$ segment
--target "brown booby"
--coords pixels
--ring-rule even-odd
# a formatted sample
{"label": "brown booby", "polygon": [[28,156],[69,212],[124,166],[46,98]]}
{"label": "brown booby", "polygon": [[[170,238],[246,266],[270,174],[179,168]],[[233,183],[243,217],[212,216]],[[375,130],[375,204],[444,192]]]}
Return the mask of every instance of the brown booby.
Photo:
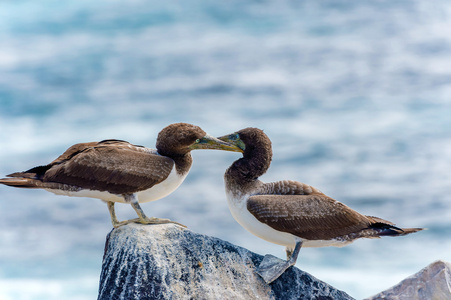
{"label": "brown booby", "polygon": [[[22,188],[40,188],[61,195],[98,198],[107,202],[113,226],[116,227],[132,222],[147,224],[167,223],[172,221],[166,219],[148,218],[140,207],[139,202],[147,202],[157,200],[170,194],[183,182],[189,171],[192,164],[191,150],[198,149],[215,149],[242,152],[239,148],[217,139],[204,132],[200,127],[184,123],[176,123],[166,127],[157,135],[156,150],[131,144],[121,140],[105,140],[98,142],[80,143],[72,146],[56,159],[47,165],[35,167],[24,172],[13,173],[0,180],[0,183],[10,186]],[[117,220],[114,208],[114,202],[130,203],[140,218],[121,222]]]}
{"label": "brown booby", "polygon": [[345,205],[331,198],[312,186],[297,181],[285,180],[268,183],[261,182],[258,178],[268,170],[272,157],[271,141],[262,130],[255,128],[247,128],[226,136],[219,137],[219,139],[235,145],[243,150],[243,157],[234,162],[227,170],[225,174],[225,182],[228,204],[232,214],[238,223],[253,234],[267,241],[286,247],[287,261],[283,261],[271,255],[266,255],[257,269],[257,273],[268,283],[274,281],[289,267],[295,264],[301,247],[309,247],[344,246],[360,238],[378,238],[382,236],[401,236],[422,230],[422,228],[398,228],[391,222],[375,217],[362,215]]}

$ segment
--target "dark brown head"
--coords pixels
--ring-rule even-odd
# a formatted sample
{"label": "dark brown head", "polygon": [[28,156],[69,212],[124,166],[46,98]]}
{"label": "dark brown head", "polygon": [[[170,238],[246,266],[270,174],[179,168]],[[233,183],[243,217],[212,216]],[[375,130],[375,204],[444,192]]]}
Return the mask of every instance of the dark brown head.
{"label": "dark brown head", "polygon": [[240,148],[217,139],[209,135],[199,127],[197,126],[185,123],[174,123],[162,129],[158,136],[156,144],[157,151],[162,155],[171,157],[178,156],[182,156],[188,153],[192,150],[199,149],[215,149],[228,151],[243,152]]}
{"label": "dark brown head", "polygon": [[243,158],[234,162],[233,166],[244,176],[255,179],[262,175],[266,172],[270,165],[272,157],[272,151],[271,142],[267,135],[260,129],[256,128],[246,128],[232,134],[217,138],[234,145],[243,150]]}

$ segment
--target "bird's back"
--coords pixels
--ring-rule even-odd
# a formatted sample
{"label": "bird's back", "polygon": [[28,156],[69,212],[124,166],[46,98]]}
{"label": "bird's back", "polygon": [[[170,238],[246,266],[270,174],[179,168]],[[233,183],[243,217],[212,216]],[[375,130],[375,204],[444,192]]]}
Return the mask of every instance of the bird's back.
{"label": "bird's back", "polygon": [[128,194],[148,189],[166,179],[173,169],[174,163],[172,159],[159,155],[156,150],[134,145],[120,140],[105,140],[100,142],[80,143],[72,146],[56,159],[49,164],[32,168],[26,171],[9,174],[7,178],[0,179],[0,183],[16,187],[70,190],[85,189],[100,191],[104,191],[115,194]]}

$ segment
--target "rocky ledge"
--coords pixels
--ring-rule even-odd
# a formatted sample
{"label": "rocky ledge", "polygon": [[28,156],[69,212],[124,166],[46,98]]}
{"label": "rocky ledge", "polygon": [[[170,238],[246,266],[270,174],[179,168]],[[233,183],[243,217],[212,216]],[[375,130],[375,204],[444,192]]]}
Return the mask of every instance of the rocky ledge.
{"label": "rocky ledge", "polygon": [[[172,299],[304,299],[327,300],[354,299],[347,294],[294,267],[290,268],[280,277],[268,286],[254,271],[264,257],[248,250],[219,239],[200,234],[173,224],[159,225],[148,225],[130,224],[113,230],[109,234],[106,242],[99,289],[98,300],[122,299],[127,300]],[[451,299],[451,264],[443,261],[436,261],[417,273],[407,278],[395,286],[368,299],[412,300],[435,299],[440,300]]]}
{"label": "rocky ledge", "polygon": [[417,273],[405,279],[398,284],[387,290],[365,300],[389,299],[394,300],[451,300],[451,264],[440,260],[430,264],[430,265],[424,268]]}
{"label": "rocky ledge", "polygon": [[99,288],[98,300],[115,299],[228,299],[310,299],[327,300],[354,299],[344,292],[338,290],[295,267],[291,267],[278,279],[268,286],[255,272],[255,267],[259,265],[263,256],[219,239],[196,233],[173,224],[159,225],[149,225],[129,224],[113,230],[107,237]]}

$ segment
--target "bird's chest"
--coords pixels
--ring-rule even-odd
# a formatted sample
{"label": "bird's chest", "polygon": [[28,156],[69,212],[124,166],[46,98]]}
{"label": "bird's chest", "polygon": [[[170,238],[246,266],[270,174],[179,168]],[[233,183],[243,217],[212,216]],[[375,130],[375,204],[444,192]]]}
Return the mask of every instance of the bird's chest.
{"label": "bird's chest", "polygon": [[168,177],[163,181],[153,186],[149,189],[138,192],[137,194],[139,202],[143,203],[157,200],[167,196],[179,187],[186,177],[188,172],[182,175],[178,174],[174,165],[174,167]]}

